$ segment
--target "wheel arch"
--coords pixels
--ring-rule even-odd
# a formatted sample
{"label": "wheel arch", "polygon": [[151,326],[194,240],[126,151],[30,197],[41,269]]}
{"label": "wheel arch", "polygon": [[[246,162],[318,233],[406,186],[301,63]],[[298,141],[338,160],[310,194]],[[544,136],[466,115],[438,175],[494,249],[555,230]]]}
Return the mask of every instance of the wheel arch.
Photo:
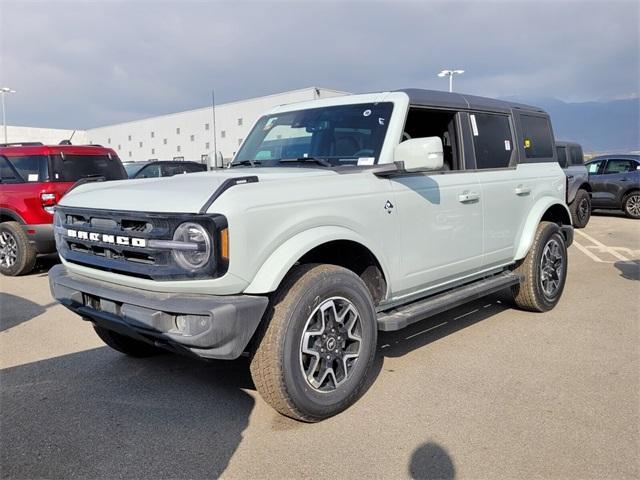
{"label": "wheel arch", "polygon": [[570,212],[566,206],[555,198],[546,197],[539,200],[534,206],[530,212],[520,237],[514,260],[520,260],[525,257],[532,245],[534,240],[537,227],[541,221],[551,221],[560,225],[572,225]]}
{"label": "wheel arch", "polygon": [[14,221],[19,223],[24,226],[26,223],[19,214],[9,209],[5,208],[0,208],[0,222]]}
{"label": "wheel arch", "polygon": [[270,293],[276,290],[284,278],[295,265],[306,263],[328,263],[348,268],[361,277],[369,289],[376,304],[386,296],[388,288],[388,271],[377,248],[355,232],[343,227],[331,226],[313,228],[299,233],[292,237],[277,248],[262,265],[244,293],[251,294],[263,294]]}

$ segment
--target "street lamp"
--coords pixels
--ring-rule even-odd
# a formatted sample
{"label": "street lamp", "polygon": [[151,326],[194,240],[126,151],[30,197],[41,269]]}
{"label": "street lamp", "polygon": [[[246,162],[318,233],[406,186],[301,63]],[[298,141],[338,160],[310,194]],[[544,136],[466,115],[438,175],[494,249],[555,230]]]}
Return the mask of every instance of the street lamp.
{"label": "street lamp", "polygon": [[438,72],[438,77],[449,77],[449,92],[452,92],[452,84],[453,76],[457,74],[461,74],[464,73],[464,70],[458,69],[456,70],[442,70],[439,74]]}
{"label": "street lamp", "polygon": [[2,117],[4,133],[4,143],[8,143],[7,138],[7,126],[6,122],[5,103],[5,95],[8,93],[16,93],[16,91],[11,89],[8,87],[1,87],[0,89],[2,108]]}

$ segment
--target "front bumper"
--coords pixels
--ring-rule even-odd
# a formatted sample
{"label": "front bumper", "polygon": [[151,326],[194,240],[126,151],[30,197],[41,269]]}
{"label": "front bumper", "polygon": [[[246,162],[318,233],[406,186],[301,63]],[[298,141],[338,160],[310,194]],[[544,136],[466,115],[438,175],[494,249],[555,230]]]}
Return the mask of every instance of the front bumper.
{"label": "front bumper", "polygon": [[[99,326],[136,339],[180,353],[213,359],[236,359],[242,354],[256,330],[268,304],[267,297],[246,295],[226,296],[174,294],[147,291],[108,283],[69,273],[64,265],[57,265],[49,271],[50,288],[54,298],[75,313]],[[189,333],[181,326],[197,325]]]}
{"label": "front bumper", "polygon": [[30,244],[34,246],[38,254],[47,254],[56,252],[55,242],[52,224],[29,224],[25,225],[21,225],[27,235]]}

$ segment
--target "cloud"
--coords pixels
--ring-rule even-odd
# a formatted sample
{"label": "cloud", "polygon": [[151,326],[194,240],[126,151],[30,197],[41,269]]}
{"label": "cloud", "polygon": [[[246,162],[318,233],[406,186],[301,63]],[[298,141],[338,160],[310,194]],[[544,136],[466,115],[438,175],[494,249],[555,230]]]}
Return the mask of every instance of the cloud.
{"label": "cloud", "polygon": [[56,127],[84,128],[208,105],[212,86],[219,101],[228,101],[314,85],[356,92],[401,88],[409,86],[444,90],[446,83],[434,75],[442,68],[464,68],[467,72],[454,80],[456,90],[487,96],[553,97],[568,101],[601,100],[639,96],[639,5],[636,1],[560,2],[521,1],[375,2],[211,2],[177,1],[172,2],[120,1],[33,2],[0,0],[0,82],[19,91],[7,99],[10,123]]}

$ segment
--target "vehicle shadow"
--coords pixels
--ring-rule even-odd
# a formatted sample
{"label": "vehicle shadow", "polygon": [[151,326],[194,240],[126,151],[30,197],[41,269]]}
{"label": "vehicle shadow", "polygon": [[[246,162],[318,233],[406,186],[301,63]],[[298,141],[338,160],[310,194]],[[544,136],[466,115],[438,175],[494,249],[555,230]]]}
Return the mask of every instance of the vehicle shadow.
{"label": "vehicle shadow", "polygon": [[631,280],[640,281],[640,260],[632,260],[628,261],[619,261],[614,263],[614,265],[620,272],[620,276],[626,279]]}
{"label": "vehicle shadow", "polygon": [[594,209],[591,213],[592,216],[603,216],[624,218],[628,218],[626,214],[621,210],[604,210]]}
{"label": "vehicle shadow", "polygon": [[40,315],[45,312],[47,308],[55,305],[55,301],[43,306],[24,298],[3,292],[0,292],[0,332],[7,330]]}
{"label": "vehicle shadow", "polygon": [[446,450],[435,442],[426,442],[415,449],[411,457],[409,468],[409,473],[412,479],[421,480],[451,480],[455,478],[455,467],[452,459]]}
{"label": "vehicle shadow", "polygon": [[55,253],[52,254],[44,255],[37,257],[36,265],[30,275],[46,276],[48,272],[52,267],[60,262],[59,256]]}
{"label": "vehicle shadow", "polygon": [[367,390],[374,383],[383,366],[385,357],[399,357],[470,326],[505,310],[513,308],[512,296],[509,290],[505,290],[420,321],[398,331],[392,332],[380,332],[378,338],[378,347],[375,361],[370,371],[366,386]]}
{"label": "vehicle shadow", "polygon": [[207,363],[167,354],[147,359],[133,359],[103,347],[6,369],[1,372],[1,410],[2,438],[0,456],[3,477],[23,478],[217,478],[222,474],[241,440],[254,404],[253,398],[242,389],[252,387],[246,360]]}

